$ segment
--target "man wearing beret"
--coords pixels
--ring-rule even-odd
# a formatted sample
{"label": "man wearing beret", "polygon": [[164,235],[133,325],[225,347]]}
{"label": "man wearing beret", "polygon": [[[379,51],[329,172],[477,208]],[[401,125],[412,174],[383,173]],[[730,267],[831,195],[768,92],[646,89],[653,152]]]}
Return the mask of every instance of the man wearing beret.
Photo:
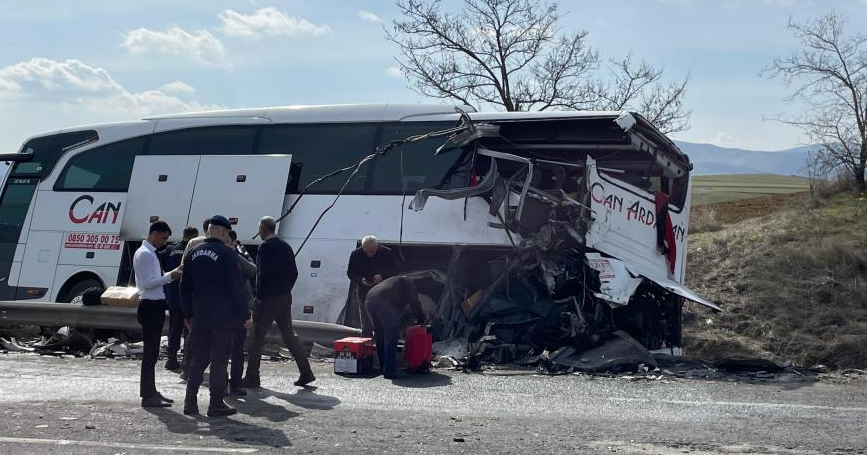
{"label": "man wearing beret", "polygon": [[190,331],[192,356],[184,406],[183,414],[198,414],[197,395],[206,368],[210,363],[210,403],[207,416],[224,416],[236,413],[235,409],[227,405],[223,400],[227,381],[226,373],[234,335],[243,326],[249,326],[252,322],[248,308],[246,292],[238,256],[234,249],[227,246],[231,241],[229,234],[232,226],[226,217],[218,215],[210,219],[207,239],[192,249],[184,259],[184,278],[181,282],[180,298],[186,325]]}

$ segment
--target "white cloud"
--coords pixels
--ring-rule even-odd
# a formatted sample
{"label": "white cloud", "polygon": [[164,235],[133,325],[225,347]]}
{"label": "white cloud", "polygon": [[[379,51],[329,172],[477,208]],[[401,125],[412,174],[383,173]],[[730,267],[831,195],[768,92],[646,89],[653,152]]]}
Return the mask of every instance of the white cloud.
{"label": "white cloud", "polygon": [[45,102],[59,107],[75,109],[83,109],[102,114],[122,114],[144,116],[165,113],[216,109],[220,106],[205,105],[192,101],[186,101],[169,93],[194,89],[185,83],[178,81],[168,84],[160,89],[137,92],[128,91],[113,79],[106,70],[88,65],[78,60],[59,61],[43,58],[35,58],[0,69],[0,99],[9,102]]}
{"label": "white cloud", "polygon": [[722,147],[733,147],[734,142],[734,138],[730,135],[724,132],[718,132],[714,138],[710,142],[711,144],[716,145]]}
{"label": "white cloud", "polygon": [[288,15],[273,7],[256,10],[253,14],[247,15],[231,10],[226,10],[218,15],[222,22],[221,30],[225,35],[255,39],[259,39],[265,36],[298,36],[302,35],[317,36],[328,33],[332,30],[327,26],[316,25],[305,19]]}
{"label": "white cloud", "polygon": [[205,30],[200,30],[192,34],[178,27],[172,27],[163,32],[141,28],[127,32],[122,44],[128,51],[139,54],[154,53],[187,56],[204,65],[212,66],[227,67],[231,66],[226,59],[225,51],[221,41]]}
{"label": "white cloud", "polygon": [[401,72],[400,68],[396,67],[387,67],[384,71],[387,76],[394,78],[400,78],[404,77],[402,72]]}
{"label": "white cloud", "polygon": [[195,88],[181,81],[176,81],[169,83],[162,86],[157,90],[167,93],[188,94],[192,94],[196,92]]}
{"label": "white cloud", "polygon": [[357,13],[362,20],[375,23],[381,23],[384,21],[375,14],[365,10],[361,10]]}

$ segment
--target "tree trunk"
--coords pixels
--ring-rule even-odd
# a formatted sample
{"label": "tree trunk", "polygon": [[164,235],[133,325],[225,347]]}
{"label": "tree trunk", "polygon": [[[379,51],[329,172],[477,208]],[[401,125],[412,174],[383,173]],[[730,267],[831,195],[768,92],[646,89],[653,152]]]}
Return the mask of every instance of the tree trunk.
{"label": "tree trunk", "polygon": [[865,185],[865,167],[867,167],[867,141],[862,141],[860,149],[859,159],[857,160],[855,176],[858,194],[863,196],[867,191],[867,185]]}
{"label": "tree trunk", "polygon": [[855,175],[856,187],[859,195],[865,194],[867,191],[867,186],[865,186],[865,161],[860,161],[856,166]]}

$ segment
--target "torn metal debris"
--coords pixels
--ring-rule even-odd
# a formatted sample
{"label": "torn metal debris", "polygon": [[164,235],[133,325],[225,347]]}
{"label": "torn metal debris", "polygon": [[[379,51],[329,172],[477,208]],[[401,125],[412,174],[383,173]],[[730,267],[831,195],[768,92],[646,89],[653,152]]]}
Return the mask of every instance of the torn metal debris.
{"label": "torn metal debris", "polygon": [[[437,301],[432,318],[439,346],[451,347],[444,355],[461,360],[463,368],[475,368],[483,362],[533,364],[555,371],[633,371],[640,365],[656,368],[652,351],[664,348],[673,353],[681,350],[681,312],[686,299],[718,312],[721,308],[684,287],[686,239],[689,211],[689,160],[675,145],[637,114],[624,114],[606,121],[475,122],[477,135],[472,125],[452,139],[451,147],[472,153],[472,168],[461,171],[470,175],[468,187],[418,190],[409,208],[421,212],[430,198],[465,199],[465,213],[470,200],[482,199],[499,222],[488,222],[490,228],[506,231],[512,248],[483,247],[467,245],[443,246],[437,255],[449,258],[437,268],[425,270],[437,285],[421,284],[421,291]],[[458,357],[451,348],[456,340],[466,340],[466,356]],[[447,159],[448,153],[438,153],[438,159]]]}

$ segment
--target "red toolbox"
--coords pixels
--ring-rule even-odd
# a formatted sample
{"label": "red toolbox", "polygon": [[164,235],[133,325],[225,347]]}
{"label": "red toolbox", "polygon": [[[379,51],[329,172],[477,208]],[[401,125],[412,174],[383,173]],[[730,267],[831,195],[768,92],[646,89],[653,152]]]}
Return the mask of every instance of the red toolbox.
{"label": "red toolbox", "polygon": [[374,343],[372,338],[353,337],[349,337],[334,341],[334,372],[337,374],[354,374],[363,375],[370,374],[373,369],[373,361],[375,349]]}
{"label": "red toolbox", "polygon": [[404,352],[404,361],[407,372],[416,373],[425,373],[430,370],[432,361],[432,336],[424,326],[411,326],[406,329]]}

